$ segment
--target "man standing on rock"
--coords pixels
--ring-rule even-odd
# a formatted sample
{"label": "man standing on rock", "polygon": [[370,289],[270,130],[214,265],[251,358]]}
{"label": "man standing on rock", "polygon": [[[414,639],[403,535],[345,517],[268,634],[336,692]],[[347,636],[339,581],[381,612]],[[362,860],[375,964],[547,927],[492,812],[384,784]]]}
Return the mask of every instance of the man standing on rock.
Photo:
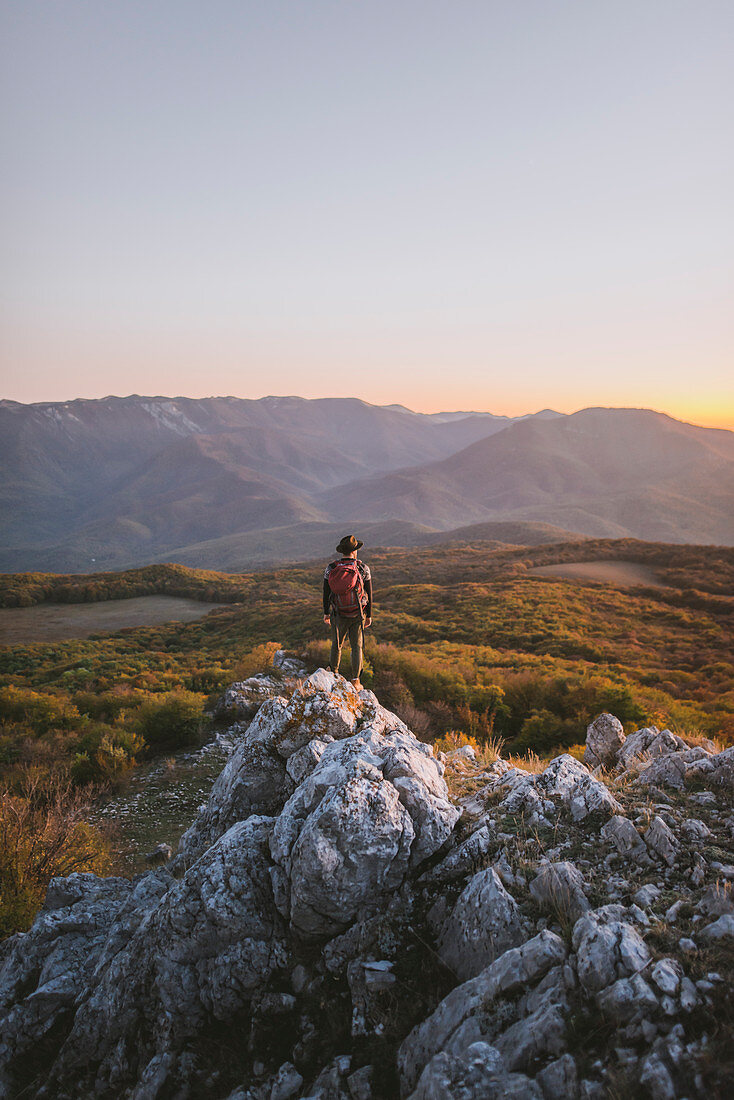
{"label": "man standing on rock", "polygon": [[351,682],[357,691],[361,690],[360,677],[363,665],[364,628],[371,626],[372,598],[372,586],[370,568],[357,558],[357,552],[364,544],[353,535],[347,535],[342,538],[336,549],[343,557],[328,564],[324,572],[323,595],[324,624],[331,626],[331,646],[330,669],[338,674],[343,644],[348,634],[351,650]]}

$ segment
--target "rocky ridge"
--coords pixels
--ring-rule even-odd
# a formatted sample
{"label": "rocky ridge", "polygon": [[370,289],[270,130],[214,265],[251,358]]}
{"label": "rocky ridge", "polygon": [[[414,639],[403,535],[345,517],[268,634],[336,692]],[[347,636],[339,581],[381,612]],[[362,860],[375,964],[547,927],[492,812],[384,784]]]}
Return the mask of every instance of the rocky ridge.
{"label": "rocky ridge", "polygon": [[658,1100],[724,1096],[731,1081],[725,1053],[732,1022],[729,994],[734,931],[732,775],[734,748],[723,752],[650,727],[627,737],[613,715],[600,715],[587,731],[587,760],[595,770],[565,753],[537,771],[479,759],[470,747],[438,757],[372,695],[321,669],[286,696],[235,685],[221,701],[237,746],[170,863],[129,880],[81,874],[53,880],[32,929],[0,944],[0,1094],[59,1098],[124,1097],[134,1100],[207,1097],[231,1100],[360,1100],[517,1097],[562,1100],[638,1095]]}

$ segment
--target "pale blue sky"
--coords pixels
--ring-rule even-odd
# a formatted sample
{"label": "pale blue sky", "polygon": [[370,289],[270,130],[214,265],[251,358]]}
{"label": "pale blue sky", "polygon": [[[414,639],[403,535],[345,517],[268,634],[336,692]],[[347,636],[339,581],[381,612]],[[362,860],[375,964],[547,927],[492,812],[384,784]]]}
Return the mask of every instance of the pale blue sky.
{"label": "pale blue sky", "polygon": [[3,80],[4,340],[2,396],[26,401],[129,393],[350,395],[426,409],[470,407],[513,413],[551,406],[567,411],[589,404],[649,405],[688,419],[734,425],[733,261],[734,3],[705,0],[364,0],[201,0],[67,0],[3,2]]}

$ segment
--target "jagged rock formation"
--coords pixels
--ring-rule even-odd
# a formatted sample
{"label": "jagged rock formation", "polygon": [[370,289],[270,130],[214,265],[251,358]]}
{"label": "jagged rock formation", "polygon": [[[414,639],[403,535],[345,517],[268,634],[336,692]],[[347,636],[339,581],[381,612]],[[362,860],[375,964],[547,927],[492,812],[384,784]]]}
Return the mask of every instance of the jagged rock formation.
{"label": "jagged rock formation", "polygon": [[[0,944],[0,1092],[11,1097],[253,1100],[524,1099],[578,1100],[622,1094],[670,1098],[722,1095],[727,1077],[721,1026],[734,926],[731,804],[733,755],[650,728],[626,738],[609,715],[591,724],[588,748],[605,766],[597,776],[571,755],[561,755],[536,774],[498,760],[488,766],[466,749],[439,759],[371,695],[320,669],[288,696],[267,697],[248,726],[235,725],[239,743],[171,863],[130,880],[79,874],[53,881],[32,929]],[[459,763],[472,789],[455,804],[446,785]]]}

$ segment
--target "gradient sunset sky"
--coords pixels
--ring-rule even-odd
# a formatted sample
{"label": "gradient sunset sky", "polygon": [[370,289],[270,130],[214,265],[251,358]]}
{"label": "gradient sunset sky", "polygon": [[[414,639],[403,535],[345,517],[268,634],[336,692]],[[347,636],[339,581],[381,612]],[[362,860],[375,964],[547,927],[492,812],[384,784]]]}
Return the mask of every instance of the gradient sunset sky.
{"label": "gradient sunset sky", "polygon": [[119,394],[357,396],[378,404],[399,402],[421,411],[480,409],[509,414],[600,405],[652,407],[695,422],[734,428],[734,4],[729,0],[91,0],[5,0],[2,4],[3,280],[3,365],[0,396],[26,402]]}

